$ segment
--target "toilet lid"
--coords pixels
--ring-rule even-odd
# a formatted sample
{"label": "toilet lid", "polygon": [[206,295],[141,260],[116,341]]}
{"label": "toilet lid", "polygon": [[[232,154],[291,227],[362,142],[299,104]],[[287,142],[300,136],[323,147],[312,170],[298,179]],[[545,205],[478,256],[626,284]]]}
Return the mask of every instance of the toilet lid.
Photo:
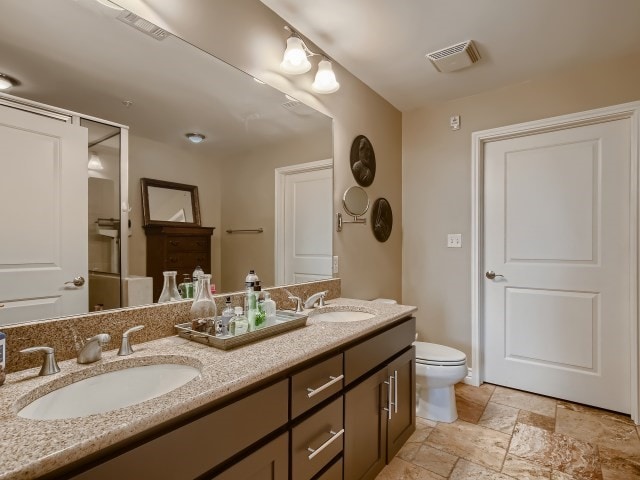
{"label": "toilet lid", "polygon": [[416,361],[423,364],[440,365],[460,365],[466,363],[466,355],[462,352],[453,348],[437,344],[422,342],[414,342],[416,349]]}

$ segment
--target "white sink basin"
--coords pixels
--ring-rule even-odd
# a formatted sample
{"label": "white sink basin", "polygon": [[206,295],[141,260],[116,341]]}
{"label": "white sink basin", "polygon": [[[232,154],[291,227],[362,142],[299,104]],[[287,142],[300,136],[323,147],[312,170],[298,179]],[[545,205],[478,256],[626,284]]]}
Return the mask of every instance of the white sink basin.
{"label": "white sink basin", "polygon": [[375,315],[367,312],[359,311],[351,311],[340,310],[336,311],[330,311],[318,313],[309,317],[312,319],[325,322],[332,322],[339,323],[359,321],[373,318]]}
{"label": "white sink basin", "polygon": [[200,375],[199,369],[188,365],[168,364],[151,365],[127,368],[90,377],[55,390],[33,401],[18,412],[19,417],[40,420],[49,420],[81,417],[106,412],[139,403],[167,393],[183,385]]}

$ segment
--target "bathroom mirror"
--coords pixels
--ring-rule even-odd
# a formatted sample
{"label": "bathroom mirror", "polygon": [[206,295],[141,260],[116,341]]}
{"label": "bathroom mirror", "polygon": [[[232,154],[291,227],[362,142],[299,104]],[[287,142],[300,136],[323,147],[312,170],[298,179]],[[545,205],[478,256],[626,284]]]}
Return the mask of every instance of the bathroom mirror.
{"label": "bathroom mirror", "polygon": [[200,226],[200,210],[197,186],[146,178],[140,178],[141,187],[144,225],[172,225],[176,224]]}
{"label": "bathroom mirror", "polygon": [[355,218],[362,216],[368,211],[370,202],[368,195],[362,187],[356,186],[352,186],[346,190],[343,196],[343,204],[344,208],[349,214]]}
{"label": "bathroom mirror", "polygon": [[[247,270],[256,269],[264,287],[331,277],[331,204],[323,207],[328,211],[314,217],[314,226],[321,229],[323,262],[327,269],[312,277],[290,276],[277,281],[276,268],[287,254],[276,248],[279,228],[276,218],[286,223],[290,216],[275,214],[276,198],[275,169],[299,171],[299,166],[322,162],[330,176],[325,183],[332,190],[333,154],[332,119],[308,106],[170,34],[161,39],[136,29],[136,17],[117,7],[116,2],[53,0],[41,1],[3,0],[0,18],[0,70],[18,79],[20,84],[5,93],[129,127],[127,138],[113,138],[94,147],[99,156],[117,168],[119,152],[125,150],[129,161],[107,179],[128,181],[128,191],[115,191],[101,173],[92,174],[100,196],[109,190],[109,211],[100,208],[103,196],[88,201],[96,207],[96,217],[111,220],[108,225],[89,219],[89,241],[101,245],[100,263],[108,267],[110,284],[118,288],[121,272],[133,281],[146,276],[146,244],[140,178],[148,178],[198,187],[200,226],[217,228],[212,238],[210,270],[219,292],[242,291]],[[125,256],[114,236],[98,235],[96,227],[107,233],[119,226],[128,246]],[[226,229],[262,229],[262,234],[228,235]],[[207,138],[199,144],[193,144],[184,136],[190,132],[200,132]],[[89,143],[105,139],[109,131],[89,133]],[[94,283],[94,267],[104,268],[89,259],[88,283]],[[122,209],[128,211],[130,226],[119,224]],[[19,321],[42,319],[53,315],[35,314]],[[17,323],[9,314],[0,323]],[[95,300],[86,307],[87,312],[102,301]],[[121,307],[147,303],[141,300],[135,303],[121,303]],[[189,211],[185,207],[184,220],[190,222]],[[197,223],[197,213],[194,209],[192,222]],[[174,211],[181,220],[182,211]]]}

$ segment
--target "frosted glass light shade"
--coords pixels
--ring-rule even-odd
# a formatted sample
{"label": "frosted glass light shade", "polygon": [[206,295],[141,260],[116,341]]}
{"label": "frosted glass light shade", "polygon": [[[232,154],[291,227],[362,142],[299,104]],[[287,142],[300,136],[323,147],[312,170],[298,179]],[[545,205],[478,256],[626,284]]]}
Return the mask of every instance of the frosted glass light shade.
{"label": "frosted glass light shade", "polygon": [[303,74],[310,70],[311,64],[308,59],[301,39],[297,37],[292,36],[287,39],[287,46],[280,67],[285,73],[294,74]]}
{"label": "frosted glass light shade", "polygon": [[316,74],[314,82],[312,84],[312,90],[317,93],[324,94],[328,94],[336,92],[340,88],[340,84],[337,81],[333,71],[331,62],[327,60],[321,60],[318,65],[318,70]]}
{"label": "frosted glass light shade", "polygon": [[88,169],[96,171],[104,170],[104,167],[99,157],[95,152],[91,152],[90,155],[88,163]]}
{"label": "frosted glass light shade", "polygon": [[11,81],[7,78],[0,75],[0,90],[5,90],[11,88],[13,85]]}

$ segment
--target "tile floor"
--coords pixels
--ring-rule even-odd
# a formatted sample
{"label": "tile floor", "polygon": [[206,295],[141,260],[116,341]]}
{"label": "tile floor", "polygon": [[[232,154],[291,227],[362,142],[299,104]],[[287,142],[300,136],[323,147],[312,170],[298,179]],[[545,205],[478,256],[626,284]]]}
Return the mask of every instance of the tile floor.
{"label": "tile floor", "polygon": [[623,480],[640,479],[640,445],[639,430],[628,416],[492,385],[485,384],[478,388],[459,383],[456,387],[456,397],[459,419],[452,424],[432,422],[418,417],[416,431],[393,460],[379,475],[376,480],[434,480],[438,479],[519,480],[533,479],[568,480],[596,479],[609,480]]}

